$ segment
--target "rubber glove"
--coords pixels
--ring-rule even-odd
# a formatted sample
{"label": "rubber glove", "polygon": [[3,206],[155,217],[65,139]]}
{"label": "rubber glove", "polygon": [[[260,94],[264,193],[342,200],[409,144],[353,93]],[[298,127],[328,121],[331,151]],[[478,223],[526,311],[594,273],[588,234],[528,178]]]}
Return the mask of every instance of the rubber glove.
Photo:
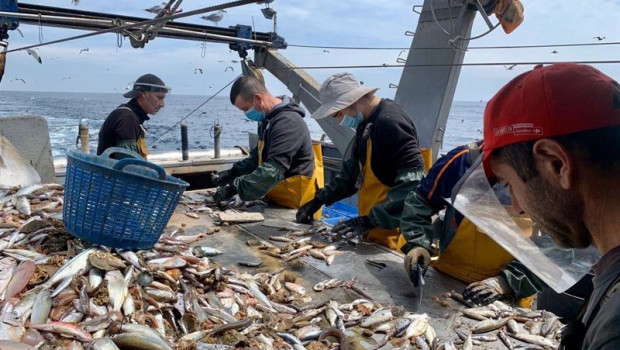
{"label": "rubber glove", "polygon": [[296,214],[296,222],[302,223],[309,224],[313,222],[313,215],[320,209],[323,204],[319,198],[316,197],[311,200],[303,205],[303,206],[299,208]]}
{"label": "rubber glove", "polygon": [[362,236],[366,234],[375,227],[369,220],[368,216],[360,216],[340,223],[336,225],[332,228],[332,233],[342,237],[352,238],[353,237],[358,237]]}
{"label": "rubber glove", "polygon": [[234,186],[230,185],[225,185],[227,186],[222,186],[217,188],[216,192],[214,193],[213,198],[214,202],[219,205],[222,201],[226,201],[233,197],[237,192]]}
{"label": "rubber glove", "polygon": [[431,256],[428,250],[422,247],[414,247],[407,253],[404,259],[404,267],[414,287],[418,287],[418,262],[424,270],[426,270],[430,264],[431,260]]}
{"label": "rubber glove", "polygon": [[498,277],[493,277],[477,282],[472,283],[466,287],[462,294],[464,298],[470,300],[475,303],[481,305],[486,305],[498,299],[509,297],[513,295],[513,291],[502,277],[496,276]]}
{"label": "rubber glove", "polygon": [[238,178],[236,171],[235,172],[233,168],[228,170],[222,171],[211,175],[211,179],[212,183],[216,186],[221,186],[230,184],[237,176]]}

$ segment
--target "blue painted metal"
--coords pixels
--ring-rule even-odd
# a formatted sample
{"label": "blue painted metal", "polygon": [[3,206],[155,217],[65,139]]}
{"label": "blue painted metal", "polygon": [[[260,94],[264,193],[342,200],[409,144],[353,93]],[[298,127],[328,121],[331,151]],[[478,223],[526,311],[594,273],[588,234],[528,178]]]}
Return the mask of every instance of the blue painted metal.
{"label": "blue painted metal", "polygon": [[[7,39],[8,37],[7,31],[16,29],[19,25],[19,22],[18,18],[14,17],[0,16],[0,39]],[[5,12],[13,12],[17,13],[18,9],[17,0],[0,0],[0,11]]]}

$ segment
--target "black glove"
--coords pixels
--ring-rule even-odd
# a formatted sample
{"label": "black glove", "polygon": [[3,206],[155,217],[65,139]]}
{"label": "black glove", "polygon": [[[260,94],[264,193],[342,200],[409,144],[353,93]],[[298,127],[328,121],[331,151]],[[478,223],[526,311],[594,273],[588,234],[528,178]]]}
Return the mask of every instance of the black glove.
{"label": "black glove", "polygon": [[472,283],[464,290],[462,294],[464,298],[480,305],[486,305],[491,303],[496,300],[508,297],[512,295],[513,291],[503,278],[498,276],[499,277],[494,277],[488,278],[482,281]]}
{"label": "black glove", "polygon": [[234,186],[230,185],[225,185],[227,186],[222,186],[217,188],[216,192],[214,193],[213,198],[214,202],[219,205],[220,202],[229,200],[233,196],[238,193],[237,192]]}
{"label": "black glove", "polygon": [[375,227],[369,220],[368,216],[360,216],[340,223],[332,228],[332,233],[345,238],[359,237],[366,234]]}
{"label": "black glove", "polygon": [[414,287],[418,287],[418,262],[425,271],[427,269],[431,261],[431,257],[429,251],[422,247],[413,247],[407,254],[404,259],[404,264],[405,270],[414,286]]}
{"label": "black glove", "polygon": [[299,208],[296,214],[296,222],[302,223],[309,224],[313,222],[313,215],[320,209],[323,204],[319,198],[316,197],[311,200]]}
{"label": "black glove", "polygon": [[216,186],[221,186],[230,184],[238,175],[236,171],[234,169],[230,169],[228,170],[222,171],[211,175],[211,179],[212,183]]}

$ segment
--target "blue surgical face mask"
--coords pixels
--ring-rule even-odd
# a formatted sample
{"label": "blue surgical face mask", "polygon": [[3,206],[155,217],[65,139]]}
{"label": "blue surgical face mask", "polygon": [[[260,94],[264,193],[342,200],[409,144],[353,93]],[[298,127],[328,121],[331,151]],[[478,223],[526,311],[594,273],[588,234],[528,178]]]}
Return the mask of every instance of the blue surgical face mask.
{"label": "blue surgical face mask", "polygon": [[363,120],[363,116],[361,112],[358,112],[354,117],[347,115],[341,120],[340,125],[352,128],[357,128],[357,127],[361,122]]}
{"label": "blue surgical face mask", "polygon": [[254,108],[252,108],[246,112],[245,111],[245,116],[252,121],[261,122],[265,119],[265,114],[262,112],[260,112],[253,107]]}

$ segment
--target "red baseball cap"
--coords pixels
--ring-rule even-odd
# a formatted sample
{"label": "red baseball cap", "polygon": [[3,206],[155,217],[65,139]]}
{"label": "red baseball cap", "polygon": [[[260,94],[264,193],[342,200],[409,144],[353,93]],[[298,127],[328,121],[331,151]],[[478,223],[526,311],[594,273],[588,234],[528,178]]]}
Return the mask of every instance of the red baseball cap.
{"label": "red baseball cap", "polygon": [[620,125],[620,87],[616,81],[591,66],[566,63],[559,63],[544,67],[540,65],[531,70],[516,77],[502,88],[487,104],[484,115],[484,134],[485,146],[483,158],[487,175],[491,175],[488,163],[488,157],[496,149],[512,144],[590,130]]}

